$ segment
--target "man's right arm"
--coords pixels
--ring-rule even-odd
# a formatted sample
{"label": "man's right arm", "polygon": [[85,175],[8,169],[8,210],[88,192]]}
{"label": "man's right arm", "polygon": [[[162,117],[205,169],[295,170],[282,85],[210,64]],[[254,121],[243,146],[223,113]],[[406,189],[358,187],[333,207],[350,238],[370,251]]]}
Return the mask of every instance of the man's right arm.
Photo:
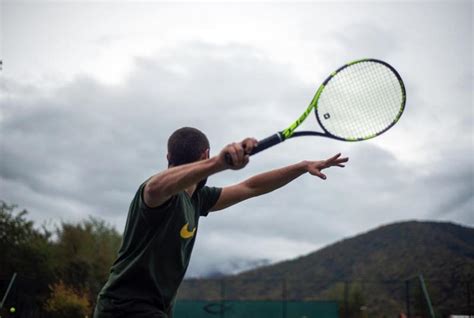
{"label": "man's right arm", "polygon": [[[227,146],[216,156],[211,158],[175,167],[170,168],[151,177],[147,182],[144,189],[143,198],[146,205],[151,208],[158,207],[170,199],[173,195],[190,187],[198,183],[211,175],[229,168],[236,170],[240,169],[246,166],[249,160],[249,153],[257,143],[256,139],[248,138],[239,143],[234,143]],[[229,164],[226,160],[226,155],[230,155],[233,164]]]}
{"label": "man's right arm", "polygon": [[144,202],[148,207],[153,208],[161,205],[170,199],[175,194],[197,183],[211,175],[227,168],[219,162],[219,157],[217,156],[212,158],[195,162],[188,164],[170,168],[151,177],[147,182],[144,189],[143,196]]}

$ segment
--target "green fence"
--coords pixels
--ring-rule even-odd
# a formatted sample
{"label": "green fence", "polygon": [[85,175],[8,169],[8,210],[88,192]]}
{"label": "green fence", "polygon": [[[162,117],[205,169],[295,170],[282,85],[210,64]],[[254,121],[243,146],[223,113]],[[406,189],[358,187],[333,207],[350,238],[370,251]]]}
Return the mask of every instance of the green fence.
{"label": "green fence", "polygon": [[[365,318],[396,317],[402,314],[408,317],[448,317],[455,314],[474,317],[474,280],[449,280],[425,279],[422,285],[419,275],[405,280],[363,280],[341,281],[274,279],[259,280],[231,279],[190,279],[183,282],[178,295],[179,309],[177,318],[192,317],[212,317],[217,318],[252,317],[292,318],[313,317]],[[203,316],[198,316],[201,311]]]}
{"label": "green fence", "polygon": [[228,300],[220,302],[199,301],[189,300],[181,300],[176,303],[174,314],[174,318],[317,318],[338,318],[338,304],[334,301],[256,301]]}

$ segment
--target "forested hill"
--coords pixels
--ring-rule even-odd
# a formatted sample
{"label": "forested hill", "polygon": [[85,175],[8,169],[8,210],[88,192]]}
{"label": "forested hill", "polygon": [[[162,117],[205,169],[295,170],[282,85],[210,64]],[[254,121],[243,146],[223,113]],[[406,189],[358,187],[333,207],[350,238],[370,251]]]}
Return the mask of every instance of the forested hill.
{"label": "forested hill", "polygon": [[474,229],[451,223],[410,221],[383,226],[357,236],[340,241],[308,255],[287,261],[241,273],[236,277],[244,279],[267,279],[316,280],[339,281],[363,279],[375,281],[380,280],[404,280],[422,273],[426,279],[457,279],[474,278]]}

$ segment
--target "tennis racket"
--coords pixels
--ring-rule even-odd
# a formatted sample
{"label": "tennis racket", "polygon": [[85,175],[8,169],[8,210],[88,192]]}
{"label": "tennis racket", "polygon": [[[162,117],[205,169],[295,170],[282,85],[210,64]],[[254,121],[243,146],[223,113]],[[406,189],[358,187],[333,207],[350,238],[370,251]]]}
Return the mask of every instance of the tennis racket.
{"label": "tennis racket", "polygon": [[[352,142],[368,140],[384,133],[398,122],[404,110],[406,101],[406,93],[404,84],[401,77],[393,67],[384,61],[373,59],[361,59],[346,64],[335,71],[320,85],[308,107],[300,117],[287,128],[259,141],[257,146],[248,154],[253,155],[291,138],[305,136],[317,136]],[[316,131],[295,131],[306,119],[314,109],[318,124],[322,128],[322,132]]]}

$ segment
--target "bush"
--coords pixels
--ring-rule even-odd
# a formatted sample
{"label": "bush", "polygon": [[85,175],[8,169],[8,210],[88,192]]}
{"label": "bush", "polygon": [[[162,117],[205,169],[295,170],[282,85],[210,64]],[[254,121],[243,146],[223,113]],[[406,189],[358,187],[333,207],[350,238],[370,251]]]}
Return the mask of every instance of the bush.
{"label": "bush", "polygon": [[75,318],[83,318],[88,316],[91,311],[91,305],[88,299],[88,291],[79,291],[68,286],[61,281],[50,286],[51,293],[45,305],[45,310],[49,313],[51,318],[58,318],[62,317]]}

